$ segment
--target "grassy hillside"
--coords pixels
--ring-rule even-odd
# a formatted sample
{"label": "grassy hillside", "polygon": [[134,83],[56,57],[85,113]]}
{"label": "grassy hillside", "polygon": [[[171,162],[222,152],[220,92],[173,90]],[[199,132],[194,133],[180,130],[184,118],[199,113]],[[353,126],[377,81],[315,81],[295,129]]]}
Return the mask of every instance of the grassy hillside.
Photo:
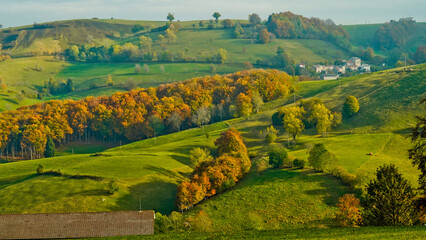
{"label": "grassy hillside", "polygon": [[14,28],[6,29],[0,32],[0,42],[6,50],[10,50],[14,56],[26,56],[33,53],[41,52],[50,47],[55,46],[54,51],[60,51],[65,49],[72,44],[78,45],[89,44],[97,44],[108,45],[114,42],[118,39],[133,34],[131,29],[136,23],[146,27],[155,28],[165,24],[165,22],[147,21],[117,20],[82,19],[80,20],[70,20],[47,23],[43,23],[37,27],[32,25]]}
{"label": "grassy hillside", "polygon": [[[356,46],[361,46],[365,48],[369,46],[372,47],[372,42],[374,35],[377,30],[382,24],[364,24],[360,25],[346,25],[342,27],[349,33],[351,39],[351,43]],[[425,44],[426,38],[426,22],[416,22],[416,28],[413,35],[409,37],[406,43],[410,50],[414,52],[418,46]]]}
{"label": "grassy hillside", "polygon": [[290,239],[387,239],[391,240],[398,239],[424,239],[426,236],[426,232],[423,227],[416,226],[418,227],[373,227],[351,228],[328,228],[296,229],[275,230],[269,231],[250,231],[224,232],[200,233],[173,234],[165,235],[137,236],[114,237],[108,238],[95,238],[98,239],[145,239],[149,240],[150,239],[198,239],[202,240],[213,239]]}
{"label": "grassy hillside", "polygon": [[[277,46],[283,46],[289,55],[293,58],[296,63],[302,62],[312,64],[314,64],[325,61],[332,61],[338,58],[350,58],[350,54],[333,43],[320,40],[304,39],[292,39],[288,40],[282,39],[275,39],[267,44],[253,44],[251,39],[233,39],[233,29],[225,29],[221,28],[212,30],[192,28],[194,29],[183,29],[177,33],[177,41],[167,47],[173,52],[183,51],[185,48],[189,49],[189,55],[198,57],[215,53],[221,48],[227,50],[229,56],[228,57],[230,61],[239,63],[248,62],[254,63],[258,59],[266,60],[277,54],[276,53]],[[148,34],[154,41],[161,32],[157,33]],[[161,51],[161,44],[155,44],[155,49]]]}
{"label": "grassy hillside", "polygon": [[[204,130],[212,135],[207,139],[200,129],[192,129],[152,139],[144,140],[108,150],[97,155],[85,154],[67,155],[53,158],[0,164],[0,201],[5,204],[0,205],[0,213],[51,212],[128,210],[149,209],[167,213],[175,209],[174,204],[177,184],[188,177],[192,170],[189,166],[189,151],[195,147],[213,148],[213,143],[220,133],[230,126],[234,126],[241,131],[249,150],[258,152],[257,163],[274,145],[267,145],[258,134],[259,130],[264,129],[271,124],[271,115],[281,106],[291,102],[292,98],[264,104],[262,113],[254,115],[247,119],[242,118],[210,125]],[[332,216],[338,196],[349,190],[337,179],[321,174],[317,174],[307,171],[281,170],[269,170],[260,174],[252,172],[236,189],[200,204],[197,208],[208,211],[217,229],[243,229],[251,224],[271,229],[333,225]],[[406,126],[389,124],[385,121],[378,121],[376,130],[363,126],[363,120],[371,114],[368,103],[361,101],[361,111],[358,117],[344,123],[342,127],[331,133],[328,138],[321,138],[312,130],[308,130],[293,144],[289,148],[289,155],[306,158],[308,147],[317,142],[324,142],[329,150],[337,156],[338,163],[352,173],[364,173],[366,182],[378,166],[385,163],[395,163],[409,181],[416,185],[417,170],[408,163],[407,150],[411,145],[406,133],[399,131]],[[323,99],[329,107],[338,108],[340,104],[330,98],[341,99],[350,94],[365,96],[372,92],[368,97],[370,102],[385,109],[398,101],[403,104],[406,98],[415,102],[417,98],[424,95],[424,85],[417,84],[418,91],[408,89],[404,81],[414,81],[425,72],[424,65],[416,68],[422,70],[401,74],[399,69],[341,80],[340,91],[338,81],[305,82],[301,84],[301,95],[307,97],[317,96]],[[409,122],[414,122],[414,114],[423,111],[416,105],[409,109],[397,108],[391,115],[405,118]],[[43,164],[46,170],[60,170],[66,175],[63,177],[33,175],[39,164]],[[116,180],[120,190],[112,195],[107,192],[109,180]],[[95,147],[81,145],[77,147],[75,153],[103,150]],[[86,178],[82,179],[70,178],[76,174],[103,177],[98,181]],[[399,79],[396,84],[390,85],[388,90],[379,90],[383,82]],[[222,207],[234,212],[234,218],[225,218],[222,211],[216,211]],[[315,215],[297,206],[301,202],[296,199],[303,199]],[[286,136],[280,134],[276,144],[287,145]],[[269,215],[278,217],[269,225],[264,224]],[[251,216],[238,224],[231,223],[243,218],[248,211]],[[348,130],[354,126],[360,128],[355,135]],[[273,190],[284,189],[275,195],[267,194]],[[285,221],[298,223],[294,226],[286,225]],[[405,95],[404,91],[414,91],[412,96]],[[233,206],[238,206],[242,210],[231,210]],[[62,154],[67,154],[71,152],[68,147]],[[259,211],[267,205],[266,212]],[[373,152],[373,156],[366,156],[368,152]],[[282,209],[276,213],[270,209]],[[388,93],[395,95],[390,100]],[[373,133],[365,133],[369,128]]]}

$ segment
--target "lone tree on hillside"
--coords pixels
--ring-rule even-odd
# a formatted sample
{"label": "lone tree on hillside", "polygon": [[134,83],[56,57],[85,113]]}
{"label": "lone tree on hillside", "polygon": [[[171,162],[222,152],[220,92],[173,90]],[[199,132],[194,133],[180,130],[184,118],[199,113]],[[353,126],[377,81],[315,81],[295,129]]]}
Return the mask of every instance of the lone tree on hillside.
{"label": "lone tree on hillside", "polygon": [[47,141],[45,149],[45,157],[47,158],[54,157],[55,153],[55,145],[52,138],[48,138]]}
{"label": "lone tree on hillside", "polygon": [[218,23],[218,20],[221,16],[222,15],[218,12],[214,12],[212,16],[215,18],[216,23]]}
{"label": "lone tree on hillside", "polygon": [[296,107],[290,107],[282,109],[283,119],[282,118],[283,125],[287,133],[292,135],[294,140],[296,139],[297,135],[299,135],[304,129],[304,124],[302,120],[303,115],[306,111],[302,108],[304,107],[294,106]]}
{"label": "lone tree on hillside", "polygon": [[376,172],[376,179],[371,180],[369,184],[366,187],[367,194],[364,204],[364,222],[369,225],[384,226],[413,225],[413,217],[415,213],[414,200],[415,195],[409,183],[398,171],[398,168],[392,164],[390,165],[385,165],[378,168]]}
{"label": "lone tree on hillside", "polygon": [[268,30],[266,29],[262,29],[259,34],[259,42],[263,44],[265,44],[269,42],[270,41],[269,34]]}
{"label": "lone tree on hillside", "polygon": [[250,14],[249,17],[249,22],[254,25],[259,24],[261,21],[261,19],[258,14],[254,13],[252,14]]}
{"label": "lone tree on hillside", "polygon": [[167,21],[168,19],[171,23],[175,18],[174,15],[172,13],[168,13],[167,17]]}
{"label": "lone tree on hillside", "polygon": [[[420,189],[422,189],[425,196],[426,194],[426,154],[425,156],[426,148],[426,115],[424,116],[417,116],[418,122],[415,128],[412,130],[411,139],[414,144],[413,148],[409,150],[409,158],[411,159],[414,166],[417,166],[421,173],[419,177],[419,181]],[[424,104],[426,109],[426,98],[421,100],[420,104]]]}
{"label": "lone tree on hillside", "polygon": [[355,115],[359,110],[359,103],[357,99],[353,96],[348,96],[345,100],[344,104],[343,105],[342,112],[345,117],[351,117]]}

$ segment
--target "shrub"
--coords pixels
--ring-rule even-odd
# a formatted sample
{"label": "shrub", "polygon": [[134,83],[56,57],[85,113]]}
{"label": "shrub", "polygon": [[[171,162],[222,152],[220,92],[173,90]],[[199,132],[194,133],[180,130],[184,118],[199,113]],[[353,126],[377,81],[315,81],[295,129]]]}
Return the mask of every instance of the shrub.
{"label": "shrub", "polygon": [[212,156],[210,155],[210,151],[207,149],[199,148],[195,148],[190,151],[190,155],[191,165],[193,168],[195,167],[202,162],[211,161],[213,160]]}
{"label": "shrub", "polygon": [[353,96],[348,96],[345,100],[345,101],[342,108],[342,112],[345,117],[351,117],[356,114],[359,110],[359,103],[357,99]]}
{"label": "shrub", "polygon": [[118,191],[119,189],[119,188],[116,182],[114,181],[116,180],[111,180],[108,184],[108,191],[110,195],[111,193],[111,195]]}
{"label": "shrub", "polygon": [[297,158],[293,160],[293,166],[297,168],[303,169],[304,168],[306,163],[305,160],[304,160],[300,158]]}
{"label": "shrub", "polygon": [[288,156],[287,151],[283,148],[279,148],[269,152],[269,164],[275,167],[276,168],[284,167],[286,164],[288,167]]}
{"label": "shrub", "polygon": [[337,204],[338,210],[336,214],[336,218],[341,226],[344,227],[356,227],[360,225],[362,219],[361,217],[360,204],[360,200],[356,198],[354,194],[346,194],[339,198],[339,203]]}
{"label": "shrub", "polygon": [[346,184],[354,188],[356,187],[356,185],[360,183],[359,178],[354,174],[349,173],[347,170],[340,166],[336,166],[327,170],[328,173],[339,178]]}
{"label": "shrub", "polygon": [[209,216],[206,212],[201,210],[193,217],[195,218],[190,219],[191,224],[191,228],[195,231],[200,232],[208,232],[212,231],[212,222]]}
{"label": "shrub", "polygon": [[268,143],[274,143],[277,137],[278,136],[274,133],[268,133],[265,138],[265,141]]}
{"label": "shrub", "polygon": [[256,171],[259,172],[265,171],[268,167],[268,160],[265,158],[261,159],[257,164],[256,167]]}
{"label": "shrub", "polygon": [[40,174],[38,175],[43,174],[44,170],[43,164],[42,166],[40,163],[36,170],[37,174]]}
{"label": "shrub", "polygon": [[214,27],[214,25],[212,24],[210,24],[206,27],[209,29],[213,29]]}
{"label": "shrub", "polygon": [[165,233],[181,231],[185,229],[185,220],[182,214],[181,214],[177,212],[172,212],[169,216],[163,215],[160,213],[155,213],[154,232],[157,233]]}

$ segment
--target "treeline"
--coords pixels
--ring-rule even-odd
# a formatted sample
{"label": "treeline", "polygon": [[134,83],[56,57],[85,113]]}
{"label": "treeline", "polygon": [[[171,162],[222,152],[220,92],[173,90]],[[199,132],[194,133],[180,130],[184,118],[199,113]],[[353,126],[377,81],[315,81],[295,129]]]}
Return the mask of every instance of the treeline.
{"label": "treeline", "polygon": [[288,96],[294,87],[292,79],[288,74],[275,70],[251,70],[232,74],[200,77],[181,82],[164,85],[154,88],[138,89],[123,93],[116,93],[109,97],[88,97],[80,101],[67,100],[63,101],[55,100],[24,107],[14,111],[0,113],[0,154],[4,153],[13,157],[18,155],[22,158],[38,158],[43,156],[48,138],[52,138],[57,145],[71,141],[88,141],[92,139],[107,141],[133,141],[181,130],[239,116],[248,116],[260,102]]}
{"label": "treeline", "polygon": [[318,18],[308,18],[288,12],[287,12],[270,15],[266,23],[268,31],[274,34],[279,38],[292,39],[319,39],[327,41],[331,41],[343,48],[347,50],[351,50],[351,45],[349,41],[349,34],[342,27],[335,24],[332,20],[328,19],[324,21]]}
{"label": "treeline", "polygon": [[243,176],[249,172],[251,164],[246,147],[239,132],[236,129],[232,128],[220,134],[221,135],[215,142],[219,155],[216,159],[211,160],[211,157],[206,158],[206,161],[200,161],[195,167],[190,181],[183,182],[178,188],[177,199],[178,208],[181,210],[185,210],[202,201],[204,198],[212,196],[234,186]]}
{"label": "treeline", "polygon": [[397,21],[393,20],[380,26],[376,32],[373,38],[373,44],[376,49],[381,50],[390,50],[394,48],[404,48],[406,45],[407,39],[410,35],[414,33],[416,21],[410,17],[408,18],[402,18]]}

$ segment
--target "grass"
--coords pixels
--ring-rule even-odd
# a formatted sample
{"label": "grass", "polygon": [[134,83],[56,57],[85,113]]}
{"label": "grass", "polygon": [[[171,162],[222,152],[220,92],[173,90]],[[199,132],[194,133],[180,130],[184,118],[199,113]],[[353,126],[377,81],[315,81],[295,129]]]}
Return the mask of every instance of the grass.
{"label": "grass", "polygon": [[[350,54],[333,43],[320,40],[300,39],[291,40],[279,39],[275,39],[267,44],[252,44],[251,39],[233,39],[231,30],[220,28],[214,30],[200,29],[183,29],[177,33],[177,39],[176,43],[166,45],[168,49],[175,53],[182,51],[187,48],[189,51],[189,55],[199,57],[215,54],[221,48],[227,50],[229,62],[238,63],[249,62],[254,63],[257,59],[268,60],[276,55],[276,50],[278,46],[283,46],[289,55],[293,58],[296,63],[302,62],[312,64],[327,61],[332,61],[338,58],[349,58]],[[153,48],[160,52],[163,47],[157,42]],[[152,33],[149,35],[154,41],[160,33]],[[130,39],[124,41],[135,41],[138,39]]]}
{"label": "grass", "polygon": [[136,236],[115,237],[105,238],[92,238],[95,239],[148,239],[201,239],[254,239],[387,239],[391,240],[396,239],[424,239],[426,236],[426,232],[424,227],[373,227],[351,228],[321,228],[317,229],[313,228],[305,229],[293,229],[264,231],[248,231],[226,232],[200,233],[170,234],[166,235]]}
{"label": "grass", "polygon": [[[269,145],[258,135],[259,130],[264,129],[271,124],[271,116],[277,108],[288,103],[292,98],[278,100],[264,105],[262,113],[245,118],[240,118],[206,126],[204,130],[212,135],[208,140],[202,130],[197,128],[141,141],[106,150],[96,156],[87,153],[102,150],[100,145],[94,145],[92,149],[84,145],[69,146],[59,151],[69,154],[70,148],[85,154],[76,154],[36,160],[0,164],[0,200],[3,204],[0,208],[0,213],[18,213],[104,211],[153,209],[165,214],[175,210],[175,198],[178,184],[187,178],[192,170],[189,166],[189,151],[195,147],[214,148],[214,140],[229,126],[233,126],[240,130],[250,151],[258,151],[257,163],[276,144],[286,145],[287,139],[280,134],[277,143]],[[362,110],[357,118],[345,120],[342,126],[331,133],[328,138],[321,138],[312,130],[306,131],[289,149],[289,154],[296,157],[307,158],[307,147],[317,142],[324,142],[329,150],[337,156],[338,164],[353,173],[364,173],[366,182],[377,166],[387,163],[395,163],[407,179],[415,185],[418,172],[411,165],[406,154],[410,144],[402,125],[395,125],[388,121],[380,121],[374,129],[364,125],[365,118],[377,107],[388,109],[395,103],[406,104],[407,100],[412,101],[424,95],[424,84],[421,80],[424,73],[424,65],[416,67],[419,71],[401,72],[401,69],[343,79],[339,82],[334,81],[302,82],[299,94],[305,97],[319,96],[330,107],[337,110],[341,101],[349,94],[359,97]],[[338,197],[349,191],[338,179],[319,173],[314,173],[308,170],[268,170],[261,173],[253,171],[233,189],[210,199],[195,207],[189,214],[194,214],[201,209],[210,215],[215,230],[224,232],[229,230],[236,231],[229,238],[242,236],[238,231],[250,229],[247,238],[263,235],[274,236],[275,231],[261,232],[256,230],[262,230],[319,228],[335,226],[333,215]],[[409,122],[413,121],[412,113],[419,112],[413,104],[412,109],[395,108],[391,115]],[[59,169],[68,175],[64,177],[38,176],[33,174],[40,163],[48,170]],[[384,231],[382,235],[373,235],[367,232],[366,238],[377,236],[410,237],[414,234],[409,228],[395,234]],[[72,179],[67,176],[76,174],[104,177],[101,181],[86,179]],[[119,191],[111,195],[108,191],[108,182],[113,179],[119,186]],[[363,131],[348,131],[355,126],[362,130],[360,126],[364,127]],[[373,152],[373,156],[366,156],[368,152]]]}
{"label": "grass", "polygon": [[213,231],[223,232],[249,230],[268,230],[302,228],[318,228],[334,226],[336,225],[334,218],[335,206],[339,197],[349,192],[348,188],[338,179],[308,170],[290,170],[275,169],[257,173],[253,173],[249,175],[236,187],[229,191],[214,197],[196,206],[191,212],[193,214],[199,211],[203,211],[207,213],[212,221],[213,227]]}
{"label": "grass", "polygon": [[[216,65],[216,72],[212,73],[210,69],[210,64],[186,63],[147,63],[150,72],[144,71],[143,64],[140,64],[142,69],[142,73],[135,73],[135,63],[74,63],[63,70],[56,75],[57,79],[66,79],[71,78],[74,83],[76,91],[71,93],[58,96],[54,98],[70,98],[79,99],[89,95],[94,96],[107,95],[117,91],[125,91],[130,86],[146,88],[183,80],[195,77],[216,74],[222,74],[234,72],[243,69],[243,65]],[[114,83],[114,87],[103,87],[90,89],[90,84],[95,84],[102,86],[106,86],[106,78],[109,73],[112,77]],[[160,69],[164,67],[164,72]]]}
{"label": "grass", "polygon": [[[382,24],[362,24],[360,25],[344,25],[343,28],[347,31],[351,38],[351,43],[356,46],[361,46],[365,48],[373,45],[373,38],[375,33]],[[425,40],[425,36],[426,22],[416,22],[415,28],[410,36],[407,36],[406,43],[407,48],[411,51],[415,52],[418,46],[424,45]]]}

